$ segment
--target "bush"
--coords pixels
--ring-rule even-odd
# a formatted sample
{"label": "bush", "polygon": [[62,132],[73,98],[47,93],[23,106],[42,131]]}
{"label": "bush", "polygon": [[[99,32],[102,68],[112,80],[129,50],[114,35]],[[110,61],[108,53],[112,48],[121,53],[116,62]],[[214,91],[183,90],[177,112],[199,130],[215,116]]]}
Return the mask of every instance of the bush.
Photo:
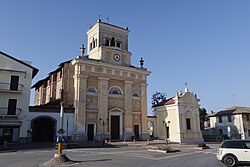
{"label": "bush", "polygon": [[209,148],[209,146],[208,146],[204,143],[198,143],[198,147],[207,148]]}
{"label": "bush", "polygon": [[161,150],[166,151],[166,153],[178,152],[181,150],[173,149],[172,147],[168,146],[159,146],[158,149]]}

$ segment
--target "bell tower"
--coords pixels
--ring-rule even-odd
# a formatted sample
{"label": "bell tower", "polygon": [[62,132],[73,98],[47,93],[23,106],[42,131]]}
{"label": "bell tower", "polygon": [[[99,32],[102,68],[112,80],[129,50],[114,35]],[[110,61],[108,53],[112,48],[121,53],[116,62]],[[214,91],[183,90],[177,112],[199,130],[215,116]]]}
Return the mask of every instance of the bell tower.
{"label": "bell tower", "polygon": [[125,66],[130,66],[131,64],[131,55],[132,55],[128,50],[128,35],[129,31],[127,27],[124,28],[113,25],[103,22],[102,22],[100,18],[93,26],[91,26],[87,32],[88,40],[88,51],[87,53],[89,58],[92,59],[100,60],[104,62]]}

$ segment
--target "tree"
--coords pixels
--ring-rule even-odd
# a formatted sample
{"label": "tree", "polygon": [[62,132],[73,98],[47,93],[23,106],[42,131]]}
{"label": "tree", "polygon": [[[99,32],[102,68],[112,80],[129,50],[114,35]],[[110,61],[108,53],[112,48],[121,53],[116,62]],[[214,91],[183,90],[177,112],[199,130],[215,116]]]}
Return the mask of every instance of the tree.
{"label": "tree", "polygon": [[153,94],[151,98],[151,105],[153,106],[151,106],[153,110],[154,116],[156,114],[155,111],[155,107],[165,100],[166,100],[166,93],[157,92],[156,90],[156,93]]}
{"label": "tree", "polygon": [[207,116],[208,115],[205,108],[199,108],[199,113],[200,121],[201,127],[200,125],[201,129],[202,131],[204,128],[204,122],[209,120]]}

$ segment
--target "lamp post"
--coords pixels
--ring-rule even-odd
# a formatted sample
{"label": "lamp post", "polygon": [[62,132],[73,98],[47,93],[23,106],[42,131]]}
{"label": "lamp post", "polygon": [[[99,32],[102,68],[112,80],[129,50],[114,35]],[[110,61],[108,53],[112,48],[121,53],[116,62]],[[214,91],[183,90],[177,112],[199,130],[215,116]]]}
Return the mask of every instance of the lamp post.
{"label": "lamp post", "polygon": [[63,147],[64,141],[64,137],[63,135],[65,131],[63,129],[63,125],[64,121],[63,118],[64,120],[64,115],[63,102],[61,102],[60,105],[61,106],[60,111],[60,124],[61,122],[60,129],[58,131],[58,140],[57,138],[58,144],[58,153],[61,154],[62,154]]}
{"label": "lamp post", "polygon": [[166,118],[163,122],[163,126],[165,127],[166,137],[165,136],[166,140],[166,144],[168,144],[168,139],[170,138],[169,131],[170,124],[171,122],[166,120]]}
{"label": "lamp post", "polygon": [[99,125],[102,126],[102,145],[104,146],[105,139],[104,134],[104,126],[107,125],[108,125],[109,121],[108,117],[105,122],[105,119],[103,119],[100,117],[99,121]]}

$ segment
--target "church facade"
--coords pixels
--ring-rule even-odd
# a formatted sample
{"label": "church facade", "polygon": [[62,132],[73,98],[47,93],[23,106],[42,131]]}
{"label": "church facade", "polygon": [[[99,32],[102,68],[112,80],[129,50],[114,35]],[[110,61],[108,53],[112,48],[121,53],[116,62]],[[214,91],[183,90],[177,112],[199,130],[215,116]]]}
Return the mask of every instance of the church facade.
{"label": "church facade", "polygon": [[203,142],[202,133],[200,129],[199,108],[199,103],[198,105],[199,100],[196,95],[188,91],[187,87],[184,93],[180,92],[180,93],[177,92],[175,96],[164,101],[155,107],[156,111],[156,115],[157,129],[156,135],[161,139],[165,139],[169,142],[186,143],[198,143]]}
{"label": "church facade", "polygon": [[147,69],[143,67],[143,60],[140,61],[140,67],[131,66],[131,59],[132,55],[128,48],[128,27],[124,28],[109,24],[98,20],[87,32],[88,37],[87,52],[86,56],[84,45],[81,49],[81,55],[71,60],[61,63],[57,69],[50,73],[48,77],[39,81],[32,86],[35,88],[35,107],[41,106],[58,106],[59,102],[63,101],[64,107],[68,109],[73,108],[74,112],[73,129],[70,133],[72,141],[82,142],[88,140],[100,140],[106,138],[113,140],[129,140],[133,137],[140,139],[149,139],[147,124],[147,77],[150,73]]}

